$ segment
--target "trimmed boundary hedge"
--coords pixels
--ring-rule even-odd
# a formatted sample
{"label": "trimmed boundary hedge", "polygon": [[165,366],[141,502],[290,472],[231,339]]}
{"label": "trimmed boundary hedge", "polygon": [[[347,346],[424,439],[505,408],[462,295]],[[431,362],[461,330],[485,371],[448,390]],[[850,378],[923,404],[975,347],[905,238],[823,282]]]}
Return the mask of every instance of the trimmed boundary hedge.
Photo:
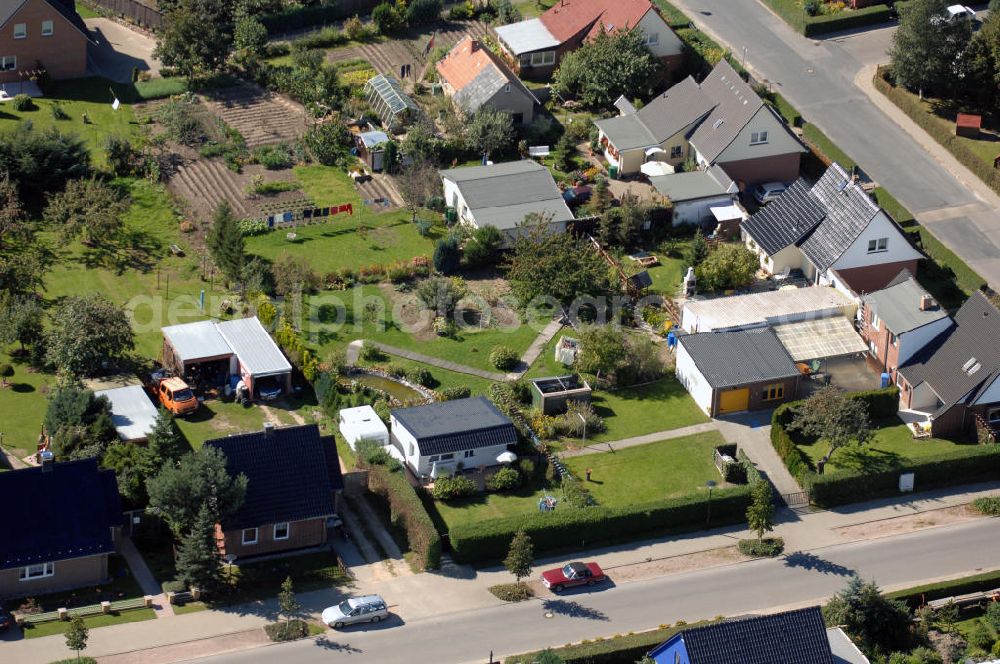
{"label": "trimmed boundary hedge", "polygon": [[888,598],[904,601],[911,609],[915,609],[926,602],[947,597],[992,590],[1000,586],[1000,570],[995,570],[952,580],[922,585],[886,594]]}
{"label": "trimmed boundary hedge", "polygon": [[368,472],[369,490],[381,496],[388,502],[391,512],[391,521],[406,532],[410,550],[418,556],[421,566],[425,569],[436,569],[440,567],[441,555],[441,539],[433,523],[416,491],[406,478],[403,469],[392,470],[385,465],[364,465]]}
{"label": "trimmed boundary hedge", "polygon": [[[548,513],[536,513],[455,525],[449,532],[453,560],[464,563],[483,563],[496,562],[506,554],[511,540],[518,529],[524,528],[531,537],[536,554],[567,548],[583,549],[597,545],[649,537],[668,532],[697,530],[704,527],[708,506],[707,495],[692,495],[640,504],[611,507],[598,506],[558,510]],[[713,494],[711,508],[712,522],[715,526],[742,521],[750,501],[749,485],[718,490]]]}
{"label": "trimmed boundary hedge", "polygon": [[[679,623],[674,627],[663,626],[658,629],[583,642],[551,649],[567,664],[620,664],[624,662],[633,662],[642,658],[650,651],[682,630],[698,627],[708,624],[713,621],[702,621],[690,624]],[[512,656],[504,659],[504,664],[533,664],[541,651]]]}
{"label": "trimmed boundary hedge", "polygon": [[[851,470],[833,470],[821,475],[816,474],[814,464],[795,443],[786,428],[794,415],[794,409],[803,402],[798,401],[780,405],[772,415],[771,443],[786,467],[808,494],[812,503],[822,507],[829,507],[898,494],[898,478],[900,473],[911,472],[916,473],[915,488],[919,491],[992,479],[1000,476],[1000,445],[971,445],[956,448],[953,452],[925,457],[906,462],[893,470],[869,473]],[[849,397],[867,401],[872,419],[877,420],[895,415],[898,402],[898,387],[854,393]]]}
{"label": "trimmed boundary hedge", "polygon": [[879,66],[874,77],[874,86],[936,141],[944,147],[959,161],[995,192],[1000,193],[1000,173],[980,158],[967,147],[929,112],[924,108],[920,101],[888,80],[892,70],[885,66]]}
{"label": "trimmed boundary hedge", "polygon": [[794,29],[808,37],[885,23],[891,20],[895,11],[889,5],[883,4],[826,15],[811,16],[807,14],[798,0],[762,0],[766,5]]}

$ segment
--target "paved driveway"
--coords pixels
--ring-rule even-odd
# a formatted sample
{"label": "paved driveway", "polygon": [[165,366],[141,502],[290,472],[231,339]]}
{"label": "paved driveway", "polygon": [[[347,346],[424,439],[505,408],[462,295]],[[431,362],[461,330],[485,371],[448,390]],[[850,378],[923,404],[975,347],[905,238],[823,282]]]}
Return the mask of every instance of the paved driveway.
{"label": "paved driveway", "polygon": [[926,148],[880,109],[854,81],[866,67],[888,58],[882,54],[891,37],[891,27],[815,40],[800,36],[756,0],[675,0],[697,25],[729,45],[734,53],[742,55],[745,45],[747,65],[764,77],[810,120],[859,163],[871,177],[892,192],[924,225],[982,275],[993,287],[1000,287],[1000,199],[975,179],[967,177],[940,148]]}
{"label": "paved driveway", "polygon": [[132,30],[106,18],[92,18],[85,21],[91,32],[92,39],[98,43],[88,46],[88,73],[105,77],[117,82],[127,83],[131,81],[132,69],[137,68],[141,71],[148,71],[157,76],[162,64],[152,56],[156,40]]}

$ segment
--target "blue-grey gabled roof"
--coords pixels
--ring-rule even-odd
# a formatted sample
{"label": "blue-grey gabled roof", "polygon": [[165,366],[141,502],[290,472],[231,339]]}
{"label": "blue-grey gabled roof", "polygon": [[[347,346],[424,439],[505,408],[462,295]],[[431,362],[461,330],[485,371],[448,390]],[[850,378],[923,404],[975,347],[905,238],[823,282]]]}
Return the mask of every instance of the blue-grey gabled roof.
{"label": "blue-grey gabled roof", "polygon": [[677,641],[682,640],[691,664],[833,664],[833,659],[821,611],[818,606],[774,614],[731,620],[684,630],[650,653],[652,657]]}
{"label": "blue-grey gabled roof", "polygon": [[771,328],[726,332],[708,332],[681,336],[679,342],[692,359],[699,371],[713,388],[720,389],[797,376],[799,372],[787,351]]}
{"label": "blue-grey gabled roof", "polygon": [[38,467],[0,473],[0,496],[4,496],[4,505],[0,512],[0,570],[111,552],[115,549],[111,528],[122,524],[123,519],[116,478],[113,471],[99,468],[96,457],[79,460],[54,463],[48,471]]}
{"label": "blue-grey gabled roof", "polygon": [[222,525],[227,529],[257,527],[262,525],[331,516],[335,513],[333,492],[344,488],[333,439],[321,437],[316,424],[279,427],[207,441],[203,444],[220,450],[226,456],[226,468],[231,476],[246,475],[248,482],[244,503],[238,512]]}
{"label": "blue-grey gabled roof", "polygon": [[750,236],[768,255],[772,255],[789,246],[797,244],[822,221],[826,212],[818,200],[811,194],[809,184],[800,178],[774,201],[765,206],[742,222],[742,227]]}
{"label": "blue-grey gabled roof", "polygon": [[516,430],[511,420],[504,415],[486,397],[473,397],[393,410],[391,416],[417,440],[422,456],[502,445],[511,445],[517,442]]}

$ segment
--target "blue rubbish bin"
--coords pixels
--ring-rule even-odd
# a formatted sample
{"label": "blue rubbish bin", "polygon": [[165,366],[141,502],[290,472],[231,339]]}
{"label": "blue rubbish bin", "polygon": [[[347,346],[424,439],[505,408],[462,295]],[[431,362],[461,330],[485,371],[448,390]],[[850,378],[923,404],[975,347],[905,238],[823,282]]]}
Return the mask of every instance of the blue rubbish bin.
{"label": "blue rubbish bin", "polygon": [[890,380],[890,373],[881,373],[881,388],[885,388],[889,386]]}

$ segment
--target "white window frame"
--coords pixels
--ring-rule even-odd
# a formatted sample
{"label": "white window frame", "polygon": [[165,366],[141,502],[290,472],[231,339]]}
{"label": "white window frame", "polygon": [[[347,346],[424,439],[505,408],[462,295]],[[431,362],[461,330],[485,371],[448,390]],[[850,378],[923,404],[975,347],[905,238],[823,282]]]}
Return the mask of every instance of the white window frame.
{"label": "white window frame", "polygon": [[750,140],[750,145],[760,145],[768,143],[768,133],[765,129],[764,131],[752,132]]}
{"label": "white window frame", "polygon": [[41,24],[41,36],[52,36],[54,33],[54,22],[51,20],[43,20]]}
{"label": "white window frame", "polygon": [[876,340],[870,338],[869,343],[869,349],[871,354],[874,358],[878,358],[878,350]]}
{"label": "white window frame", "polygon": [[[23,566],[20,571],[19,581],[31,581],[54,576],[54,562],[46,562],[33,565]],[[40,570],[39,573],[32,573],[36,570]]]}
{"label": "white window frame", "polygon": [[658,44],[659,38],[659,33],[645,33],[645,42],[647,46],[653,46]]}
{"label": "white window frame", "polygon": [[466,450],[464,453],[464,458],[471,458],[475,456],[475,450]]}
{"label": "white window frame", "polygon": [[[281,523],[275,523],[273,526],[273,539],[277,541],[288,540],[290,535],[290,524],[287,522],[283,522]],[[279,536],[278,531],[280,526],[284,528],[284,536]]]}
{"label": "white window frame", "polygon": [[683,155],[683,145],[679,146],[671,146],[670,151],[670,158],[673,159],[681,158]]}
{"label": "white window frame", "polygon": [[[16,56],[0,56],[0,71],[16,71],[17,67],[17,60]],[[7,64],[10,63],[10,66]]]}
{"label": "white window frame", "polygon": [[880,320],[876,312],[871,312],[871,323],[872,327],[876,330],[880,330]]}
{"label": "white window frame", "polygon": [[[257,544],[259,540],[259,529],[255,527],[253,528],[246,528],[242,530],[241,537],[241,541],[242,545],[250,545]],[[253,540],[247,540],[247,534],[249,531],[253,531]]]}
{"label": "white window frame", "polygon": [[555,60],[555,51],[544,51],[531,53],[530,62],[531,66],[545,66],[554,64]]}
{"label": "white window frame", "polygon": [[27,23],[16,23],[13,27],[13,39],[25,39],[27,36]]}
{"label": "white window frame", "polygon": [[872,239],[868,241],[868,253],[880,253],[888,251],[888,237],[881,237],[883,238]]}

